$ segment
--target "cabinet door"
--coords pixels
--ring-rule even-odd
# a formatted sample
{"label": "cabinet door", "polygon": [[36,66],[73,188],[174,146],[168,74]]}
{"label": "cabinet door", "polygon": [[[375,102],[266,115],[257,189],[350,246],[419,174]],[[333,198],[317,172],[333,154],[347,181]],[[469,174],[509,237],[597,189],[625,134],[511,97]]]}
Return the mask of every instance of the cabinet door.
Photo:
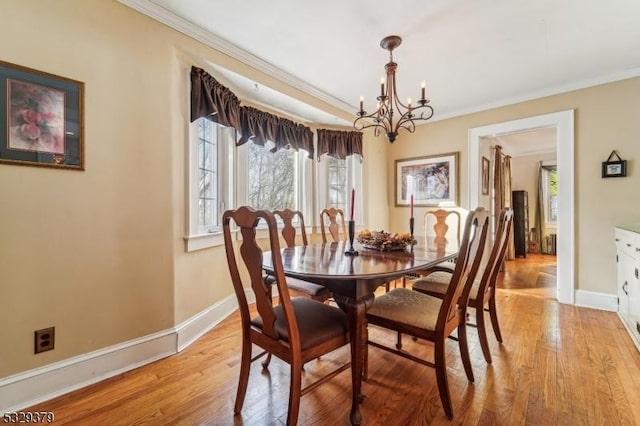
{"label": "cabinet door", "polygon": [[632,268],[632,272],[630,274],[628,288],[628,316],[631,329],[638,336],[640,336],[640,284],[638,263],[635,263]]}
{"label": "cabinet door", "polygon": [[635,267],[633,258],[618,250],[617,269],[617,280],[619,304],[618,309],[620,316],[624,318],[625,322],[629,322],[629,298],[630,286],[633,282],[634,276],[634,271]]}

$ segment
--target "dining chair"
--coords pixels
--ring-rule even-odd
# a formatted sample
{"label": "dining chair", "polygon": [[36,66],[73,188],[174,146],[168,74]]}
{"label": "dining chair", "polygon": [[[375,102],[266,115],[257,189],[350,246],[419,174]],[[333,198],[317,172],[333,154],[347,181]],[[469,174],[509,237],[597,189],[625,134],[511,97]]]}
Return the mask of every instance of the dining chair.
{"label": "dining chair", "polygon": [[[456,210],[435,209],[437,210],[428,210],[423,214],[424,224],[424,238],[432,238],[436,244],[445,244],[450,239],[454,241],[459,245],[460,239],[462,220],[460,213]],[[418,278],[426,276],[437,271],[452,272],[455,267],[455,259],[453,260],[440,263],[424,270],[414,272],[410,278]],[[403,287],[406,287],[406,281],[407,277],[403,277]]]}
{"label": "dining chair", "polygon": [[[513,221],[513,209],[502,209],[497,220],[496,233],[489,257],[480,278],[475,281],[471,289],[467,306],[474,308],[476,313],[476,323],[468,325],[477,327],[480,343],[484,357],[487,363],[491,363],[492,361],[488,343],[484,312],[487,305],[494,333],[498,342],[502,343],[502,336],[500,331],[496,308],[495,295],[496,280],[507,248]],[[445,272],[436,272],[424,278],[413,283],[413,290],[439,298],[443,298],[453,274]]]}
{"label": "dining chair", "polygon": [[[297,218],[300,229],[300,233],[302,245],[306,246],[308,243],[303,213],[297,210],[286,209],[282,210],[277,210],[272,213],[282,220],[283,226],[281,234],[288,248],[296,246],[296,229],[293,222]],[[314,300],[324,302],[331,298],[332,294],[326,287],[296,278],[286,276],[287,286],[298,294],[302,294],[307,296]],[[266,274],[264,282],[268,285],[272,285],[276,278],[270,274]]]}
{"label": "dining chair", "polygon": [[368,347],[373,346],[387,351],[435,369],[439,394],[445,414],[448,418],[453,418],[453,411],[447,376],[445,343],[453,331],[457,328],[457,339],[464,369],[469,382],[474,382],[466,334],[466,314],[468,297],[484,251],[488,228],[489,216],[486,209],[479,207],[467,216],[458,258],[451,281],[444,298],[435,297],[405,288],[396,288],[387,293],[375,298],[366,316],[368,323],[398,332],[399,337],[403,333],[432,342],[434,347],[433,362],[397,348],[392,348],[370,340],[365,351],[365,378],[368,373]]}
{"label": "dining chair", "polygon": [[[328,238],[327,233],[330,235],[333,242],[343,241],[347,240],[346,224],[343,210],[332,207],[323,209],[320,213],[320,224],[321,228],[322,242],[326,243]],[[391,281],[383,284],[387,293],[390,289]],[[324,225],[326,221],[328,224]]]}
{"label": "dining chair", "polygon": [[[337,209],[333,207],[323,209],[320,213],[320,223],[322,239],[322,242],[326,243],[328,238],[327,233],[330,235],[333,242],[341,241],[345,241],[347,237],[346,225],[344,213],[342,209]],[[328,222],[326,226],[324,222]]]}
{"label": "dining chair", "polygon": [[[348,322],[347,315],[338,308],[303,297],[290,298],[285,278],[275,216],[267,210],[255,210],[249,207],[241,207],[236,210],[226,211],[223,215],[223,231],[227,260],[235,294],[238,302],[242,328],[242,350],[239,380],[234,409],[235,415],[241,412],[248,384],[251,363],[266,353],[271,354],[290,364],[290,383],[287,425],[295,425],[297,421],[301,396],[348,368],[349,364],[344,365],[302,390],[301,383],[302,365],[349,343]],[[256,240],[256,228],[260,220],[264,220],[268,228],[268,237],[276,284],[279,294],[278,303],[275,307],[262,278],[262,262],[263,252]],[[238,251],[242,260],[238,262],[231,232],[231,221],[238,227],[241,241]],[[252,290],[258,315],[252,318],[245,290]],[[251,357],[253,344],[265,350],[255,357]],[[245,275],[240,273],[240,265],[244,266]]]}

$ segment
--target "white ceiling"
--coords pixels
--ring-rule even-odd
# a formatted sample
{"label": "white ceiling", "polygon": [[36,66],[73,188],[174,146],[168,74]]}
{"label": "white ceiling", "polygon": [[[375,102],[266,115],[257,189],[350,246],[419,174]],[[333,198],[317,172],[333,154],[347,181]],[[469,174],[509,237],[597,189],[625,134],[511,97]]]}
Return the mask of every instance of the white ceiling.
{"label": "white ceiling", "polygon": [[274,107],[308,122],[351,125],[360,96],[365,96],[365,110],[373,107],[389,53],[378,45],[383,36],[398,34],[404,41],[393,53],[398,66],[398,93],[403,98],[419,98],[420,82],[427,82],[427,94],[435,111],[435,120],[640,75],[640,0],[405,0],[401,1],[345,0],[304,1],[300,0],[243,0],[119,0],[126,4],[339,109],[341,119],[311,107],[302,107],[298,100],[277,94],[260,84],[256,93],[254,81],[222,69],[219,75],[243,98]]}
{"label": "white ceiling", "polygon": [[557,139],[556,128],[538,128],[529,130],[512,133],[496,135],[488,138],[491,145],[496,144],[502,146],[504,153],[513,157],[519,157],[532,155],[556,153]]}

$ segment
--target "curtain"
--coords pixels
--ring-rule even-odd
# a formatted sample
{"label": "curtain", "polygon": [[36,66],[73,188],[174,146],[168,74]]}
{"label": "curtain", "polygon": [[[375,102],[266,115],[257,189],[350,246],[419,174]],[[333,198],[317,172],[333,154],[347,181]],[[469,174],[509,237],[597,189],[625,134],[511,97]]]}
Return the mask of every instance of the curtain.
{"label": "curtain", "polygon": [[547,248],[546,239],[544,237],[545,233],[544,226],[545,222],[544,213],[544,200],[543,167],[541,161],[538,168],[538,185],[536,201],[535,233],[540,249],[540,253],[547,253]]}
{"label": "curtain", "polygon": [[[511,167],[511,162],[512,156],[506,155],[504,159],[504,165],[503,170],[504,174],[503,179],[503,208],[512,208],[512,190]],[[515,258],[515,252],[513,234],[512,232],[508,242],[507,254],[506,258],[510,260]],[[499,210],[495,213],[498,214]]]}
{"label": "curtain", "polygon": [[[274,144],[271,153],[283,149],[306,150],[310,159],[314,158],[313,132],[309,127],[258,109],[248,106],[241,106],[239,100],[235,94],[203,69],[192,66],[191,71],[191,122],[199,118],[206,118],[221,125],[235,128],[241,136],[236,145],[242,145],[250,141],[263,147],[269,141]],[[321,155],[326,154],[336,158],[343,159],[349,155],[356,154],[362,156],[362,133],[355,131],[343,131],[318,129],[318,161]]]}
{"label": "curtain", "polygon": [[202,69],[192,66],[191,71],[191,123],[199,118],[206,118],[221,125],[231,127],[240,130],[240,102],[234,93],[220,83],[212,76]]}
{"label": "curtain", "polygon": [[335,130],[317,129],[318,138],[317,145],[318,148],[317,157],[318,162],[323,154],[339,159],[345,159],[348,155],[358,154],[362,159],[362,133],[357,131],[339,131]]}
{"label": "curtain", "polygon": [[269,140],[275,145],[270,151],[275,152],[281,149],[292,149],[296,150],[303,149],[308,152],[308,157],[312,159],[314,155],[313,137],[313,133],[310,128],[281,117],[247,106],[241,106],[241,136],[237,143],[238,147],[250,141],[263,147]]}
{"label": "curtain", "polygon": [[[511,156],[505,156],[500,145],[494,146],[493,164],[494,168],[493,173],[494,179],[493,183],[494,201],[493,212],[495,220],[500,212],[503,208],[511,207],[512,199],[511,160]],[[506,259],[514,259],[513,233],[512,232],[506,254]]]}

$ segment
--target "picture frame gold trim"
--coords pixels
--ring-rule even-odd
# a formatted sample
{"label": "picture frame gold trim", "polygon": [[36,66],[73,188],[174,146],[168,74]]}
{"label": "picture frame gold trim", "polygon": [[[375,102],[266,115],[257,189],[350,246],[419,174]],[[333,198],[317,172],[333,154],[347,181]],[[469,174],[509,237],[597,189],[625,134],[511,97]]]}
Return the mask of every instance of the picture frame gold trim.
{"label": "picture frame gold trim", "polygon": [[0,60],[0,128],[0,164],[23,165],[78,170],[84,170],[84,83],[76,80]]}

